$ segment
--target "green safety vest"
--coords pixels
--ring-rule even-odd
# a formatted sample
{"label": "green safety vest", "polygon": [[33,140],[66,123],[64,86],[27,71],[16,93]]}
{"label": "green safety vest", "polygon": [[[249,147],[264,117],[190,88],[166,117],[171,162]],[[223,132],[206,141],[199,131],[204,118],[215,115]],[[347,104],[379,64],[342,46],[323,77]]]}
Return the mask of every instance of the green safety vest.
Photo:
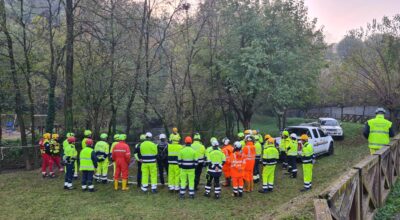
{"label": "green safety vest", "polygon": [[179,154],[183,147],[183,146],[177,143],[171,143],[173,144],[169,144],[167,149],[168,153],[168,164],[178,164],[178,158]]}
{"label": "green safety vest", "polygon": [[[110,150],[109,152],[110,147],[109,149],[109,144],[107,142],[103,141],[100,141],[96,143],[94,150],[95,151],[98,158],[101,159],[107,159],[107,155],[108,157]],[[99,153],[101,154],[98,154]]]}
{"label": "green safety vest", "polygon": [[197,153],[198,161],[199,163],[203,163],[205,160],[205,154],[206,150],[204,145],[200,142],[198,141],[194,141],[192,145],[191,146],[196,152]]}
{"label": "green safety vest", "polygon": [[66,138],[63,142],[63,149],[65,152],[65,148],[70,145],[67,140]]}
{"label": "green safety vest", "polygon": [[156,163],[156,159],[158,152],[158,148],[156,144],[150,141],[147,140],[140,144],[140,155],[143,163]]}
{"label": "green safety vest", "polygon": [[369,137],[368,135],[369,148],[376,150],[378,150],[389,143],[390,142],[389,131],[393,123],[389,121],[384,118],[384,115],[380,114],[379,113],[376,117],[376,118],[368,120],[368,124],[370,129]]}
{"label": "green safety vest", "polygon": [[279,148],[282,153],[282,151],[286,152],[288,147],[290,146],[292,141],[290,137],[289,137],[285,139],[282,138],[280,143]]}
{"label": "green safety vest", "polygon": [[175,140],[179,140],[177,141],[179,142],[181,138],[179,133],[176,134],[172,133],[171,132],[169,139],[169,141],[173,142],[171,141]]}
{"label": "green safety vest", "polygon": [[206,150],[211,149],[208,154],[207,159],[208,164],[209,162],[208,171],[213,172],[215,172],[215,168],[219,167],[219,171],[217,172],[221,172],[222,170],[222,163],[226,161],[226,157],[225,155],[220,149],[216,150],[212,149],[212,147],[211,147]]}
{"label": "green safety vest", "polygon": [[296,140],[292,140],[290,147],[290,149],[288,149],[287,155],[290,156],[297,156],[298,152],[298,141]]}
{"label": "green safety vest", "polygon": [[263,161],[263,165],[276,165],[277,161],[279,158],[279,152],[276,148],[274,144],[270,144],[266,143],[263,152],[263,157],[262,155]]}
{"label": "green safety vest", "polygon": [[189,147],[185,147],[181,150],[180,150],[178,158],[179,165],[181,169],[195,169],[197,165],[198,159],[196,151],[193,148]]}
{"label": "green safety vest", "polygon": [[302,152],[302,162],[303,164],[312,163],[314,152],[312,144],[311,144],[307,142],[303,145]]}
{"label": "green safety vest", "polygon": [[80,153],[79,160],[80,158],[80,171],[94,171],[95,169],[92,159],[92,155],[93,149],[90,147],[85,147]]}
{"label": "green safety vest", "polygon": [[259,159],[260,159],[262,152],[263,151],[262,146],[260,142],[256,141],[254,145],[255,146],[256,154],[256,158]]}
{"label": "green safety vest", "polygon": [[77,150],[75,149],[75,145],[71,144],[70,145],[67,141],[67,145],[65,145],[65,141],[64,140],[63,145],[64,154],[63,158],[65,161],[66,157],[71,157],[73,159],[77,159]]}

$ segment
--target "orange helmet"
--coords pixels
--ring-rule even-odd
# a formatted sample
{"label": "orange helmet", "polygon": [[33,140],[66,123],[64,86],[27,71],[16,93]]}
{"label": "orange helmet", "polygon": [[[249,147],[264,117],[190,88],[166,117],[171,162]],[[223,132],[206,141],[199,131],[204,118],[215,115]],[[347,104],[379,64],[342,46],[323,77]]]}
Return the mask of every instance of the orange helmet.
{"label": "orange helmet", "polygon": [[186,136],[184,140],[185,144],[192,144],[192,138],[190,136],[187,136],[187,138]]}
{"label": "orange helmet", "polygon": [[264,136],[264,140],[268,140],[270,137],[271,139],[271,135],[267,134]]}
{"label": "orange helmet", "polygon": [[271,137],[268,139],[269,144],[270,143],[274,143],[275,141],[275,139]]}

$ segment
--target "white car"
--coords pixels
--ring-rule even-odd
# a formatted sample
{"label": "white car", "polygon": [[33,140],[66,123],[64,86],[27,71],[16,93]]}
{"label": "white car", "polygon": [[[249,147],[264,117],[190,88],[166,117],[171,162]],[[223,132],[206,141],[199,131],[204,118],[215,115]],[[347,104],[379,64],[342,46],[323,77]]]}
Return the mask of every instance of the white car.
{"label": "white car", "polygon": [[[320,155],[324,154],[331,155],[334,153],[334,141],[332,137],[323,132],[321,128],[312,126],[305,126],[299,125],[301,126],[291,126],[286,128],[285,130],[289,131],[289,134],[295,133],[298,137],[299,139],[302,134],[307,134],[309,137],[309,141],[313,146],[314,152],[316,155]],[[300,143],[298,149],[298,154],[301,155],[301,149],[302,145]],[[279,144],[281,138],[276,138],[277,143]]]}
{"label": "white car", "polygon": [[334,138],[343,139],[344,137],[344,133],[340,123],[335,119],[331,118],[319,118],[318,122],[322,130],[327,134],[333,137]]}

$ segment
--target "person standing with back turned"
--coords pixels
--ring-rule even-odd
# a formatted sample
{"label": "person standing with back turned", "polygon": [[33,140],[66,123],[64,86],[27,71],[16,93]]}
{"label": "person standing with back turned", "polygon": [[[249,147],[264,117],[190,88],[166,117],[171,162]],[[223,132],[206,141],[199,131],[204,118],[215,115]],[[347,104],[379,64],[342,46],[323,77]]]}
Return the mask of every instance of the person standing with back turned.
{"label": "person standing with back turned", "polygon": [[390,140],[390,137],[394,137],[394,132],[392,126],[392,122],[389,121],[384,118],[384,116],[386,112],[383,108],[378,108],[375,113],[376,113],[376,117],[372,119],[368,120],[364,128],[364,132],[363,133],[364,137],[368,139],[370,152],[371,156],[373,154],[384,146],[389,144]]}

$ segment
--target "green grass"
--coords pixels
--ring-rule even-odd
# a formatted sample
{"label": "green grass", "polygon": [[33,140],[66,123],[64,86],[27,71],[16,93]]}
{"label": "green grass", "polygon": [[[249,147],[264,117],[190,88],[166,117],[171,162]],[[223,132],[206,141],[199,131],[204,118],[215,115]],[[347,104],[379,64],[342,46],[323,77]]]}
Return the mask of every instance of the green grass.
{"label": "green grass", "polygon": [[[0,210],[3,219],[34,219],[51,218],[56,219],[63,218],[82,219],[80,218],[99,219],[109,218],[116,219],[232,219],[313,219],[313,213],[312,199],[345,171],[369,153],[366,143],[361,136],[362,125],[347,123],[343,124],[346,135],[346,140],[339,142],[335,142],[335,155],[318,159],[314,170],[313,191],[306,193],[298,192],[302,187],[302,171],[300,163],[298,179],[293,180],[284,175],[281,169],[277,167],[276,174],[275,191],[271,194],[264,195],[257,192],[246,194],[242,199],[232,198],[230,188],[223,188],[222,198],[218,200],[202,197],[203,188],[197,194],[195,200],[186,199],[181,202],[176,194],[169,194],[166,189],[160,189],[160,193],[156,195],[142,193],[134,186],[130,186],[131,192],[114,192],[111,185],[95,185],[98,191],[94,193],[84,193],[79,190],[63,191],[63,180],[61,176],[55,179],[41,179],[39,170],[14,172],[0,175],[0,198],[3,198]],[[270,119],[266,119],[261,123],[267,127]],[[79,182],[75,181],[74,185],[79,188]],[[255,186],[257,190],[261,187],[260,183]],[[289,121],[302,121],[299,119],[293,119]]]}
{"label": "green grass", "polygon": [[379,209],[378,212],[375,217],[376,220],[399,219],[400,215],[400,181],[397,181],[395,185],[392,189],[386,202],[385,206]]}

